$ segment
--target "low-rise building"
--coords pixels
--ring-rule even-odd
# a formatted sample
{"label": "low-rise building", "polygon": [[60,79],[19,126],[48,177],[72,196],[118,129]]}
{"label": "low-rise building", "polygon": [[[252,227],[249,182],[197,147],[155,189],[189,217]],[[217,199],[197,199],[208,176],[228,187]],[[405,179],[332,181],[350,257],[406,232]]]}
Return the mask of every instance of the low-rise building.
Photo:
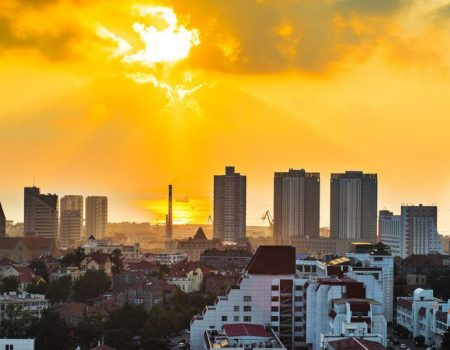
{"label": "low-rise building", "polygon": [[41,318],[43,310],[48,309],[48,301],[45,297],[45,295],[25,293],[19,293],[12,292],[0,295],[0,319],[3,319],[5,316],[5,312],[7,305],[12,305],[21,306],[25,310],[30,312],[33,316],[37,318]]}
{"label": "low-rise building", "polygon": [[124,287],[124,293],[127,299],[127,303],[138,305],[142,305],[146,311],[151,310],[155,306],[163,303],[164,293],[164,281],[155,277],[149,279],[145,281],[138,281],[133,284]]}
{"label": "low-rise building", "polygon": [[63,277],[70,277],[73,283],[74,282],[78,280],[83,276],[84,272],[81,271],[78,267],[74,266],[68,266],[66,267],[59,267],[52,271],[49,276],[51,282],[52,281],[57,280]]}
{"label": "low-rise building", "polygon": [[226,272],[233,271],[240,271],[244,270],[250,261],[252,259],[253,255],[250,251],[241,249],[220,249],[212,248],[214,249],[209,249],[200,254],[200,262],[212,267],[213,268],[218,271],[222,271]]}
{"label": "low-rise building", "polygon": [[204,276],[212,272],[209,268],[197,262],[188,261],[184,260],[173,266],[169,272],[166,278],[166,282],[170,284],[175,285],[182,291],[186,293],[196,292],[201,290]]}
{"label": "low-rise building", "polygon": [[170,266],[174,265],[180,262],[188,259],[188,258],[187,254],[179,252],[162,252],[154,255],[154,261],[155,261],[161,265]]}
{"label": "low-rise building", "polygon": [[93,253],[88,255],[81,261],[80,266],[81,273],[85,273],[86,271],[93,270],[97,271],[102,269],[107,275],[112,276],[112,264],[108,254],[100,253]]}
{"label": "low-rise building", "polygon": [[100,240],[95,239],[95,237],[91,235],[86,242],[81,247],[86,254],[90,254],[98,252],[108,254],[112,254],[116,250],[120,250],[121,254],[124,259],[139,259],[141,255],[140,250],[140,246],[138,242],[132,245],[127,245],[116,243],[111,240],[104,239]]}
{"label": "low-rise building", "polygon": [[187,255],[188,259],[192,261],[200,261],[200,256],[205,250],[212,249],[217,249],[222,247],[222,242],[218,239],[207,239],[206,235],[201,227],[199,227],[193,238],[189,238],[185,240],[178,241],[177,248],[178,251]]}
{"label": "low-rise building", "polygon": [[2,338],[4,339],[0,339],[0,349],[9,350],[34,350],[35,348],[35,339],[10,339]]}
{"label": "low-rise building", "polygon": [[59,256],[60,254],[54,239],[41,237],[0,237],[0,257],[11,259],[19,263],[23,263],[40,257],[41,256],[46,255]]}
{"label": "low-rise building", "polygon": [[204,333],[204,340],[203,349],[208,350],[223,348],[234,350],[244,350],[258,348],[269,348],[273,350],[287,350],[269,325],[246,323],[231,323],[229,324],[225,324],[221,330],[210,329],[206,329]]}

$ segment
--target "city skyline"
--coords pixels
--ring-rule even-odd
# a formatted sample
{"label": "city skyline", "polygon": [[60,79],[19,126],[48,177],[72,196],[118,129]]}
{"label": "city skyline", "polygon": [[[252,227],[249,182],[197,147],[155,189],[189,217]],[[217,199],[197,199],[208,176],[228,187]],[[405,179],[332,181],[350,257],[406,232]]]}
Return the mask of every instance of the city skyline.
{"label": "city skyline", "polygon": [[[0,107],[0,145],[3,150],[0,159],[6,170],[0,173],[0,194],[6,216],[21,222],[19,193],[34,178],[39,186],[59,194],[106,194],[111,200],[112,221],[164,219],[165,186],[173,182],[181,199],[189,198],[192,205],[178,203],[178,217],[204,223],[212,212],[212,174],[218,173],[226,164],[232,164],[248,176],[248,223],[259,224],[261,214],[272,207],[272,173],[293,168],[303,168],[322,173],[321,212],[328,213],[328,177],[330,173],[356,169],[380,174],[379,209],[398,207],[402,202],[436,204],[440,207],[439,226],[444,233],[450,232],[450,165],[445,162],[448,147],[450,66],[448,12],[449,0],[422,2],[398,0],[376,2],[351,0],[303,2],[236,1],[212,2],[207,6],[198,1],[147,1],[145,6],[131,0],[124,0],[114,4],[107,1],[39,1],[28,5],[19,0],[7,0],[1,17],[6,37],[1,41],[0,88],[3,103]],[[145,37],[145,28],[154,28],[155,37]],[[327,215],[321,215],[321,226],[329,226]],[[156,49],[152,42],[169,44]],[[188,212],[193,205],[201,214]]]}

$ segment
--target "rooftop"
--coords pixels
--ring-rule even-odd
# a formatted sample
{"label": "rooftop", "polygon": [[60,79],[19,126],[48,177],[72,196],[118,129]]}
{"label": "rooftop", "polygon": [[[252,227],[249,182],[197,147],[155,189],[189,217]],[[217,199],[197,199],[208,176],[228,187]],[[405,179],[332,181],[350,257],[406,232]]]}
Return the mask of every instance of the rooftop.
{"label": "rooftop", "polygon": [[376,342],[366,340],[359,338],[352,337],[350,338],[332,341],[328,344],[335,350],[385,350],[386,348],[382,345]]}
{"label": "rooftop", "polygon": [[294,247],[290,246],[260,246],[247,267],[248,274],[263,275],[291,275],[296,273],[296,252]]}

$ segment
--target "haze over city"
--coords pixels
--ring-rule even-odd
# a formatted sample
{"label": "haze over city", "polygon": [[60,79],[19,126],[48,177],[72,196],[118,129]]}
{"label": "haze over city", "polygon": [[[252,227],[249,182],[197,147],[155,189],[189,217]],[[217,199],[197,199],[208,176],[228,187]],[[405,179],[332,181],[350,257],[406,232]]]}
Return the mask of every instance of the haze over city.
{"label": "haze over city", "polygon": [[259,1],[169,1],[138,3],[134,1],[28,1],[7,0],[2,2],[0,21],[2,25],[0,75],[0,138],[2,171],[0,175],[0,193],[7,218],[22,222],[22,188],[34,182],[47,192],[62,194],[101,194],[110,196],[110,220],[156,221],[164,219],[160,207],[168,183],[174,183],[176,198],[191,200],[182,220],[201,223],[207,220],[212,208],[212,175],[220,173],[225,165],[233,165],[248,177],[248,224],[261,224],[260,215],[272,206],[273,172],[298,167],[322,174],[321,226],[329,226],[329,173],[355,169],[379,173],[379,208],[399,208],[401,203],[433,203],[439,206],[439,226],[442,233],[450,232],[450,167],[447,159],[450,102],[449,96],[449,14],[447,1],[352,1],[277,2]]}

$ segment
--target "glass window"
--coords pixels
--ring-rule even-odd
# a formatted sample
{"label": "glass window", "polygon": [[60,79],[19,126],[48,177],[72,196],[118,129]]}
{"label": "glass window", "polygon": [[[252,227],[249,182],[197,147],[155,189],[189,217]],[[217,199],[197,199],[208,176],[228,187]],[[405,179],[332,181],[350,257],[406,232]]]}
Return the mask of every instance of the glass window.
{"label": "glass window", "polygon": [[251,306],[244,306],[244,312],[251,312]]}
{"label": "glass window", "polygon": [[222,316],[222,322],[226,322],[227,320],[227,316]]}
{"label": "glass window", "polygon": [[244,316],[244,322],[251,322],[251,316]]}
{"label": "glass window", "polygon": [[244,296],[243,298],[244,302],[251,302],[251,296]]}
{"label": "glass window", "polygon": [[237,305],[234,306],[234,311],[237,312],[239,311],[239,306]]}

